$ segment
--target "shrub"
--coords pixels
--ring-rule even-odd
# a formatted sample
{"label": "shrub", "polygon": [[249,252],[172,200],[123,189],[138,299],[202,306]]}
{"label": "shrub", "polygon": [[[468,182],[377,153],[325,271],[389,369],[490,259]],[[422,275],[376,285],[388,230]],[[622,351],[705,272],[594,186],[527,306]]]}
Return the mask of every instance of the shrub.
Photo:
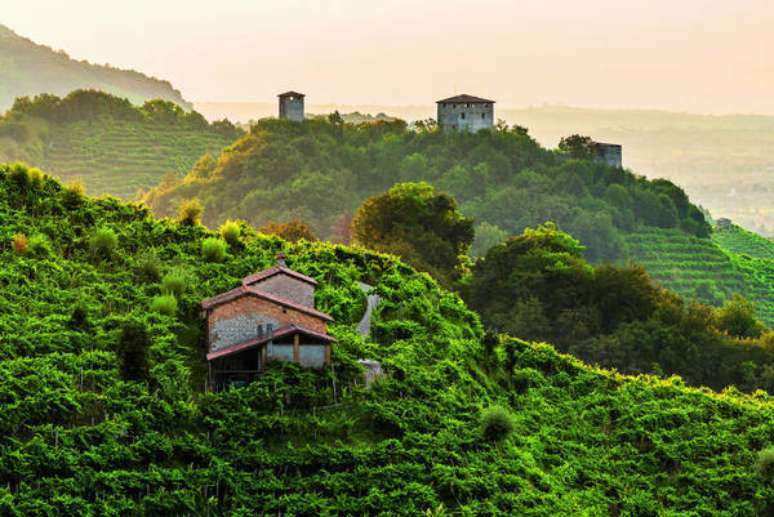
{"label": "shrub", "polygon": [[756,466],[759,473],[767,479],[774,481],[774,446],[770,446],[758,452]]}
{"label": "shrub", "polygon": [[161,285],[161,290],[163,294],[171,294],[178,298],[184,293],[189,281],[188,276],[183,270],[173,270],[166,274],[162,280]]}
{"label": "shrub", "polygon": [[47,256],[51,254],[51,243],[49,239],[46,235],[38,233],[30,237],[29,242],[29,251],[34,255],[39,257],[43,257]]}
{"label": "shrub", "polygon": [[504,440],[510,435],[513,430],[513,423],[511,415],[505,408],[498,406],[492,406],[483,412],[481,418],[481,426],[482,434],[485,440],[496,443]]}
{"label": "shrub", "polygon": [[201,248],[203,257],[209,262],[220,262],[226,257],[226,243],[223,241],[216,238],[208,238],[202,241],[202,246]]}
{"label": "shrub", "polygon": [[239,224],[235,221],[231,220],[228,220],[222,224],[220,228],[220,232],[221,236],[229,245],[234,246],[238,245],[240,241],[241,231]]}
{"label": "shrub", "polygon": [[140,280],[148,282],[158,282],[161,278],[161,263],[155,251],[149,251],[140,256],[136,268],[137,274]]}
{"label": "shrub", "polygon": [[181,202],[178,208],[178,219],[180,223],[193,226],[200,223],[204,209],[200,201],[196,198],[192,198]]}
{"label": "shrub", "polygon": [[150,307],[152,311],[169,316],[173,316],[177,313],[178,305],[177,300],[172,294],[163,294],[153,298]]}
{"label": "shrub", "polygon": [[119,360],[119,365],[121,377],[126,380],[142,380],[146,379],[148,374],[147,351],[150,345],[150,339],[146,328],[141,324],[136,322],[132,322],[125,325],[122,329],[119,341],[117,353]]}
{"label": "shrub", "polygon": [[65,207],[70,208],[75,208],[80,205],[85,195],[85,189],[82,183],[76,181],[72,181],[66,185],[62,192],[62,200]]}
{"label": "shrub", "polygon": [[26,166],[20,163],[14,163],[11,167],[9,173],[11,180],[15,182],[21,189],[25,190],[29,188],[32,183],[32,179],[30,175],[29,170]]}
{"label": "shrub", "polygon": [[14,252],[19,255],[23,255],[27,253],[29,246],[29,240],[25,234],[18,233],[13,236],[12,240],[12,244]]}
{"label": "shrub", "polygon": [[110,256],[117,246],[118,242],[118,238],[116,234],[112,229],[103,227],[96,230],[90,241],[90,248],[93,253],[100,256]]}

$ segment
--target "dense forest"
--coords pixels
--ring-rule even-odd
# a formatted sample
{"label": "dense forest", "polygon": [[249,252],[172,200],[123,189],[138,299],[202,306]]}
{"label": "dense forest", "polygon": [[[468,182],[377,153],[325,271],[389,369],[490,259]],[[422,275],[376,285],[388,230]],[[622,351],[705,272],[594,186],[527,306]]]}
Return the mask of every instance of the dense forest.
{"label": "dense forest", "polygon": [[0,112],[8,109],[17,97],[28,96],[45,93],[63,96],[77,89],[97,89],[129,100],[134,103],[140,104],[148,100],[159,99],[170,101],[188,110],[193,108],[169,82],[153,78],[136,71],[119,69],[106,65],[96,65],[83,60],[75,60],[62,51],[38,44],[15,33],[10,29],[0,24],[0,69],[2,76],[0,83]]}
{"label": "dense forest", "polygon": [[[194,221],[155,220],[147,210],[110,199],[92,200],[36,171],[17,165],[0,167],[0,394],[4,407],[0,427],[0,509],[6,514],[360,514],[479,513],[512,515],[607,514],[612,515],[695,514],[766,515],[774,511],[774,401],[763,392],[747,396],[732,388],[722,394],[685,387],[680,378],[631,377],[591,367],[542,345],[484,332],[477,316],[457,297],[395,258],[344,246],[302,241],[295,245],[257,233],[248,226],[229,225],[229,242]],[[269,265],[282,249],[292,267],[320,281],[316,305],[337,318],[330,331],[338,338],[330,371],[303,370],[293,365],[275,366],[246,388],[214,393],[202,392],[205,365],[199,301],[238,283],[241,277]],[[353,329],[364,307],[357,281],[368,281],[383,300],[375,312],[371,336],[363,339]],[[385,372],[368,390],[363,386],[359,358],[380,360]]]}
{"label": "dense forest", "polygon": [[401,121],[351,125],[332,115],[329,121],[315,120],[299,124],[265,118],[252,127],[251,133],[224,151],[219,159],[205,155],[183,180],[165,182],[147,196],[146,200],[159,214],[172,214],[182,199],[197,197],[205,206],[205,222],[213,226],[228,218],[240,218],[257,225],[297,217],[308,222],[321,238],[335,237],[336,222],[351,214],[366,197],[402,181],[426,181],[455,196],[465,214],[480,223],[490,223],[489,231],[506,235],[522,232],[523,228],[552,220],[584,242],[593,261],[623,259],[627,254],[622,234],[640,226],[677,228],[691,235],[708,236],[711,231],[701,211],[690,203],[682,190],[665,180],[649,181],[628,172],[587,160],[572,160],[565,154],[543,149],[521,127],[500,127],[495,131],[476,134],[443,134],[424,122],[412,131]]}
{"label": "dense forest", "polygon": [[410,129],[401,121],[354,125],[332,115],[329,120],[310,120],[301,125],[267,118],[254,125],[251,132],[217,156],[205,154],[184,178],[169,177],[144,198],[157,215],[174,215],[180,203],[195,197],[204,205],[204,223],[213,227],[230,218],[241,219],[256,225],[299,219],[307,222],[318,237],[348,243],[348,228],[355,210],[366,198],[404,181],[425,181],[455,197],[463,214],[475,221],[472,255],[481,257],[488,248],[526,229],[552,220],[586,247],[585,258],[593,263],[634,261],[643,264],[663,286],[676,289],[681,295],[718,306],[738,292],[754,302],[762,319],[769,325],[774,325],[774,282],[770,282],[770,262],[743,263],[738,253],[724,250],[710,238],[711,228],[700,209],[691,203],[682,190],[666,180],[649,180],[592,160],[572,159],[571,153],[544,149],[534,141],[524,128],[499,126],[495,131],[476,134],[442,134],[430,123],[420,123]]}
{"label": "dense forest", "polygon": [[156,185],[166,174],[181,175],[188,171],[200,156],[209,152],[217,152],[244,133],[227,120],[209,123],[197,112],[184,110],[172,102],[156,99],[147,101],[140,106],[132,105],[128,100],[94,90],[76,90],[61,98],[46,93],[33,98],[20,97],[0,120],[0,160],[8,161],[21,160],[44,169],[64,179],[82,181],[90,194],[111,194],[127,199],[133,199],[140,190]]}

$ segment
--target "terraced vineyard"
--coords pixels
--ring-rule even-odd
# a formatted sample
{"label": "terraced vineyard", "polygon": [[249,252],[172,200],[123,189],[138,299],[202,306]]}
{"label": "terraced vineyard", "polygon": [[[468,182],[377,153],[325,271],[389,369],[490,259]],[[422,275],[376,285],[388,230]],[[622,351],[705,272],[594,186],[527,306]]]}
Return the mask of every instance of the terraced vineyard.
{"label": "terraced vineyard", "polygon": [[216,156],[230,142],[217,132],[123,121],[112,121],[107,123],[79,121],[74,123],[52,125],[48,143],[39,166],[64,179],[78,178],[83,181],[90,193],[96,195],[108,193],[127,199],[135,198],[138,190],[155,186],[165,173],[183,174],[189,170],[200,156],[208,152]]}
{"label": "terraced vineyard", "polygon": [[760,318],[769,326],[774,326],[774,252],[774,243],[737,227],[727,230],[715,230],[712,239],[696,238],[675,230],[643,229],[626,236],[631,259],[643,264],[656,281],[688,298],[695,298],[706,303],[719,304],[732,293],[740,293],[755,303]]}

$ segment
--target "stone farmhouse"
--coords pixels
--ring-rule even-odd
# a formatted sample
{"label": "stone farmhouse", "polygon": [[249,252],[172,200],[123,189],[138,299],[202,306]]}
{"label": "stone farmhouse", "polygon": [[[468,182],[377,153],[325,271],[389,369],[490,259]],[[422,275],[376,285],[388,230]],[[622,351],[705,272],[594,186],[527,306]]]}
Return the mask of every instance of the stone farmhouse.
{"label": "stone farmhouse", "polygon": [[280,254],[275,266],[242,279],[240,286],[201,302],[202,315],[206,318],[208,376],[209,386],[216,390],[246,384],[263,371],[270,361],[289,361],[308,367],[321,368],[331,363],[331,347],[335,339],[327,333],[327,324],[333,321],[332,317],[313,308],[317,281],[286,267],[284,255]]}
{"label": "stone farmhouse", "polygon": [[305,95],[294,91],[289,91],[278,95],[279,101],[279,118],[298,122],[302,122],[305,116],[304,109],[304,101]]}
{"label": "stone farmhouse", "polygon": [[465,131],[474,133],[483,129],[492,129],[494,122],[494,101],[473,96],[467,94],[463,94],[437,101],[437,122],[442,131]]}

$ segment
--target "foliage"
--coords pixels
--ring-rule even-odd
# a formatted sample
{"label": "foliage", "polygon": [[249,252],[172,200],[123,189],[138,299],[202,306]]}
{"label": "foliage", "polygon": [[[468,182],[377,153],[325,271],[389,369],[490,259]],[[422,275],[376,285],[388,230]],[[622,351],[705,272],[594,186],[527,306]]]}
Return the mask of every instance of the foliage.
{"label": "foliage", "polygon": [[161,292],[164,294],[171,294],[178,298],[182,296],[185,291],[190,280],[186,272],[178,268],[167,273],[163,278],[161,282]]}
{"label": "foliage", "polygon": [[589,160],[594,158],[595,154],[595,143],[590,137],[576,134],[570,136],[561,138],[557,148],[562,152],[567,154],[571,157],[575,159]]}
{"label": "foliage", "polygon": [[770,481],[774,481],[774,446],[770,446],[758,452],[756,464],[757,470]]}
{"label": "foliage", "polygon": [[491,442],[502,442],[512,433],[514,425],[509,411],[503,407],[497,406],[493,406],[482,412],[481,419],[481,428],[484,439]]}
{"label": "foliage", "polygon": [[155,283],[161,279],[161,271],[162,267],[161,262],[155,250],[151,249],[141,254],[138,258],[136,269],[139,280],[148,283]]}
{"label": "foliage", "polygon": [[286,223],[269,223],[260,227],[258,231],[265,234],[278,236],[285,240],[295,243],[302,239],[309,241],[313,241],[317,240],[310,227],[305,223],[298,219],[294,219]]}
{"label": "foliage", "polygon": [[21,233],[15,233],[12,238],[12,246],[15,253],[19,255],[23,255],[28,252],[29,246],[29,239],[25,234]]}
{"label": "foliage", "polygon": [[210,160],[205,175],[195,167],[184,179],[167,181],[147,193],[143,200],[159,215],[171,216],[178,201],[195,196],[202,200],[206,210],[205,224],[214,228],[227,219],[239,218],[257,226],[294,217],[308,222],[314,234],[324,239],[343,240],[340,222],[370,197],[402,182],[426,182],[458,199],[460,212],[478,223],[489,223],[512,235],[551,219],[581,240],[588,247],[587,258],[597,263],[628,258],[624,236],[638,227],[671,227],[684,234],[707,237],[711,230],[699,208],[689,203],[682,189],[666,181],[654,182],[596,161],[566,159],[565,153],[543,149],[521,127],[503,127],[474,134],[443,133],[422,123],[409,129],[403,121],[381,121],[364,124],[345,124],[334,117],[332,122],[319,118],[297,123],[273,119],[257,121],[250,133],[222,151],[219,160]]}
{"label": "foliage", "polygon": [[52,252],[50,239],[44,234],[40,233],[36,233],[29,238],[28,245],[28,251],[33,255],[39,257],[47,256]]}
{"label": "foliage", "polygon": [[430,272],[443,283],[449,283],[459,277],[463,267],[462,257],[466,254],[473,239],[473,223],[458,212],[455,200],[447,194],[437,193],[428,183],[402,183],[394,186],[385,193],[368,199],[357,211],[352,224],[353,242],[379,251],[397,254],[419,269]]}
{"label": "foliage", "polygon": [[219,232],[222,238],[231,246],[237,246],[240,242],[241,228],[238,222],[230,220],[226,220],[220,227]]}
{"label": "foliage", "polygon": [[[120,372],[123,379],[131,381],[146,380],[148,376],[148,366],[147,351],[151,344],[148,332],[144,325],[136,322],[131,322],[124,325],[119,338],[117,354],[120,362]],[[165,312],[154,306],[154,310],[164,313]]]}
{"label": "foliage", "polygon": [[178,210],[178,219],[182,224],[193,225],[200,224],[204,208],[200,201],[196,198],[191,198],[180,203]]}
{"label": "foliage", "polygon": [[[360,249],[303,241],[294,245],[243,226],[242,248],[230,251],[223,263],[201,261],[201,242],[216,235],[205,228],[152,219],[145,208],[122,204],[113,199],[85,199],[77,209],[64,209],[62,186],[48,178],[34,197],[26,198],[0,165],[0,242],[8,243],[16,232],[48,234],[57,253],[38,258],[16,255],[7,244],[0,251],[0,389],[3,400],[0,433],[0,508],[8,514],[289,515],[421,514],[442,508],[450,514],[562,515],[619,513],[623,515],[768,515],[773,510],[774,486],[754,469],[758,451],[770,444],[774,429],[774,404],[768,395],[689,388],[678,378],[631,377],[591,367],[554,349],[484,332],[477,317],[455,296],[395,258]],[[235,287],[244,276],[272,265],[277,251],[285,251],[291,267],[318,280],[316,307],[335,316],[333,369],[316,371],[289,364],[273,366],[247,388],[206,393],[203,330],[198,308],[201,300]],[[137,281],[137,272],[150,243],[163,262],[192,275],[174,319],[148,310],[159,286]],[[148,330],[147,380],[139,382],[122,379],[118,350],[123,328],[136,322]],[[497,446],[481,439],[481,409],[497,405],[512,408],[513,433]],[[120,237],[113,268],[91,260],[87,237],[100,227],[113,228]],[[370,337],[354,331],[363,307],[359,281],[368,282],[382,299],[374,314]],[[359,358],[379,360],[385,373],[370,389],[364,389]],[[84,329],[72,323],[70,314],[79,303],[88,309]]]}
{"label": "foliage", "polygon": [[116,249],[118,245],[118,236],[112,228],[106,227],[99,227],[94,232],[89,242],[90,249],[95,256],[102,257],[110,257]]}
{"label": "foliage", "polygon": [[211,262],[221,262],[225,259],[227,252],[227,246],[225,242],[217,238],[211,237],[202,241],[201,248],[201,252],[206,261]]}
{"label": "foliage", "polygon": [[742,338],[749,337],[760,337],[764,329],[763,325],[756,319],[754,305],[736,292],[731,298],[727,300],[723,306],[715,311],[715,324],[720,330],[724,331],[733,336]]}
{"label": "foliage", "polygon": [[[61,98],[46,94],[32,98],[19,98],[11,109],[0,120],[0,161],[20,160],[39,166],[66,180],[79,180],[92,194],[109,194],[131,199],[143,190],[158,184],[168,172],[177,180],[179,175],[193,169],[202,155],[211,157],[244,133],[227,121],[209,123],[196,111],[185,111],[172,103],[155,100],[136,106],[125,99],[94,90],[76,90]],[[75,190],[68,204],[77,203],[80,197]],[[3,131],[3,127],[14,127],[13,131]]]}
{"label": "foliage", "polygon": [[722,310],[685,302],[672,293],[656,287],[643,269],[637,266],[592,266],[583,259],[583,249],[575,239],[548,223],[490,249],[486,256],[478,260],[462,289],[465,300],[481,314],[485,323],[496,330],[534,341],[546,341],[587,361],[628,373],[646,372],[661,375],[680,374],[688,383],[720,389],[733,384],[748,390],[761,389],[774,393],[774,350],[761,335],[764,326],[754,317],[753,305],[736,295]]}
{"label": "foliage", "polygon": [[150,305],[151,310],[167,316],[174,316],[178,310],[178,304],[177,300],[173,294],[162,294],[153,298]]}

